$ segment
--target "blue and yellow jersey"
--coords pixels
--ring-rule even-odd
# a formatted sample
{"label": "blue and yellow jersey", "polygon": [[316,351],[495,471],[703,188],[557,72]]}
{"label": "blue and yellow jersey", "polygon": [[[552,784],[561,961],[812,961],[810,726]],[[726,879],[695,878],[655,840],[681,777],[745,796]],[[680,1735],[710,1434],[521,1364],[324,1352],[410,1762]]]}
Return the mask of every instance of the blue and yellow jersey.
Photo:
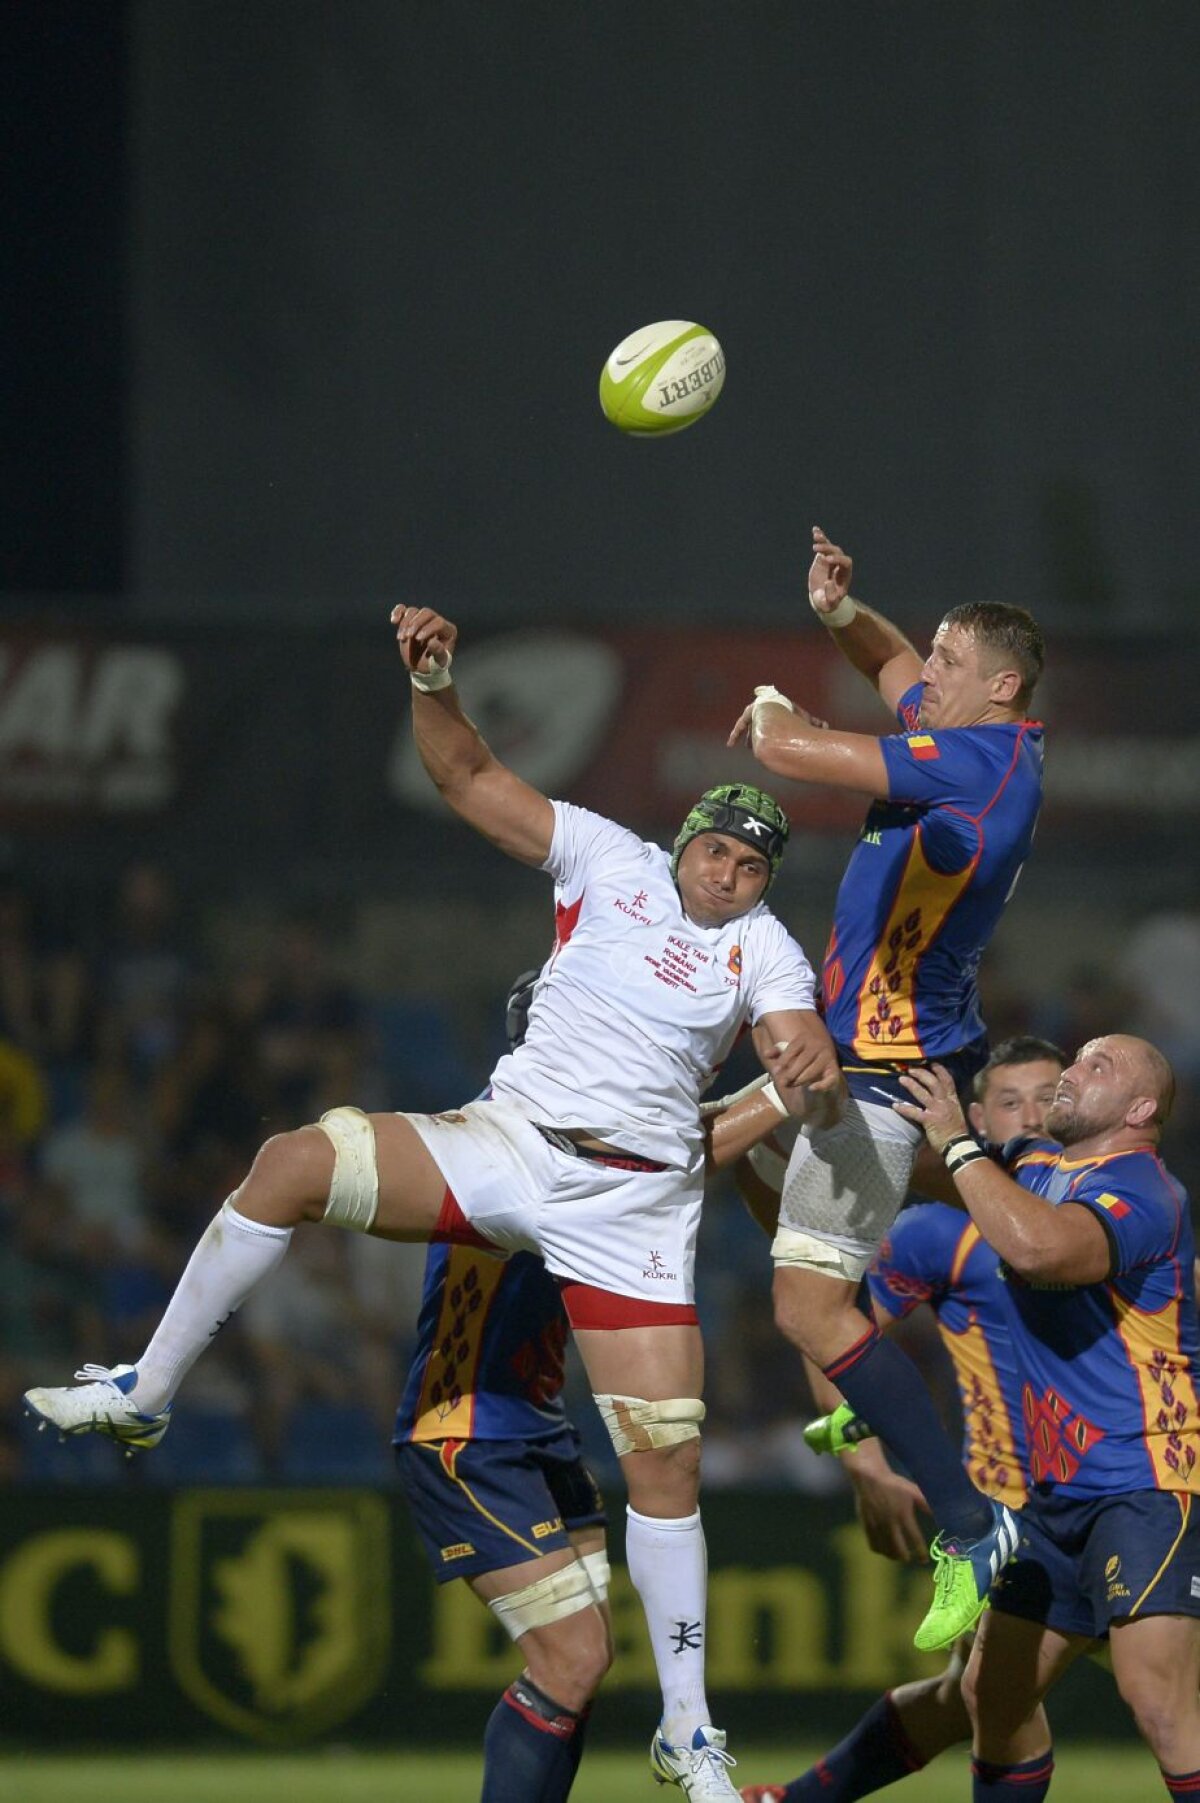
{"label": "blue and yellow jersey", "polygon": [[1194,1247],[1186,1194],[1151,1148],[1078,1161],[1051,1142],[1021,1141],[1005,1151],[1012,1174],[1025,1188],[1057,1205],[1070,1201],[1088,1207],[1104,1226],[1113,1255],[1109,1278],[1086,1286],[1036,1286],[1005,1270],[1015,1357],[1023,1375],[1023,1406],[1031,1481],[1080,1497],[1152,1489],[1200,1493],[1200,1331],[1197,1326],[1193,1273]]}
{"label": "blue and yellow jersey", "polygon": [[418,1328],[418,1339],[396,1421],[393,1442],[457,1440],[541,1439],[560,1433],[566,1423],[562,1391],[567,1325],[557,1286],[538,1256],[521,1251],[504,1261],[472,1247],[439,1244],[429,1248]]}
{"label": "blue and yellow jersey", "polygon": [[951,1357],[962,1406],[964,1434],[963,1457],[971,1479],[983,1492],[1019,1509],[1027,1499],[1021,1384],[1013,1352],[1006,1297],[997,1257],[962,1211],[939,1203],[919,1203],[905,1209],[894,1224],[867,1276],[873,1301],[887,1314],[899,1320],[923,1303],[934,1311],[942,1339]]}
{"label": "blue and yellow jersey", "polygon": [[888,799],[873,802],[840,886],[823,970],[826,1023],[843,1053],[867,1060],[909,1061],[945,1056],[984,1035],[976,984],[978,964],[1030,849],[1042,792],[1042,730],[1035,721],[921,732],[916,726],[921,687],[914,684],[896,710],[903,731],[880,740],[888,775]]}

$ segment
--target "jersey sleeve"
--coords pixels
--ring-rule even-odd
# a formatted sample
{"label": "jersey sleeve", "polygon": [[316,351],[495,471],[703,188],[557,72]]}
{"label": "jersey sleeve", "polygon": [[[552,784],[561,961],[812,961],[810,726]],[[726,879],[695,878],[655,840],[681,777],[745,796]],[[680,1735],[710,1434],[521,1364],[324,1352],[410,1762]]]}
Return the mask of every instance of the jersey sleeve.
{"label": "jersey sleeve", "polygon": [[755,954],[747,975],[749,979],[746,994],[749,1020],[754,1024],[766,1014],[795,1010],[815,1011],[815,977],[807,958],[799,945],[773,915],[767,914],[756,923]]}
{"label": "jersey sleeve", "polygon": [[566,889],[574,889],[598,859],[615,851],[644,851],[644,843],[629,831],[603,816],[563,801],[553,800],[555,822],[550,852],[542,868]]}
{"label": "jersey sleeve", "polygon": [[904,1209],[882,1243],[866,1277],[872,1298],[891,1317],[899,1320],[925,1302],[936,1310],[947,1291],[958,1242],[969,1223],[959,1211],[935,1204],[915,1204]]}
{"label": "jersey sleeve", "polygon": [[936,731],[906,731],[881,738],[880,743],[888,776],[890,801],[902,804],[943,804],[957,807],[973,818],[990,805],[1012,760],[1012,739],[1002,728],[957,727]]}
{"label": "jersey sleeve", "polygon": [[1114,1276],[1171,1257],[1177,1248],[1181,1223],[1178,1201],[1159,1179],[1157,1169],[1149,1159],[1124,1160],[1118,1168],[1102,1166],[1085,1173],[1081,1182],[1071,1192],[1067,1200],[1086,1206],[1101,1221],[1112,1251]]}

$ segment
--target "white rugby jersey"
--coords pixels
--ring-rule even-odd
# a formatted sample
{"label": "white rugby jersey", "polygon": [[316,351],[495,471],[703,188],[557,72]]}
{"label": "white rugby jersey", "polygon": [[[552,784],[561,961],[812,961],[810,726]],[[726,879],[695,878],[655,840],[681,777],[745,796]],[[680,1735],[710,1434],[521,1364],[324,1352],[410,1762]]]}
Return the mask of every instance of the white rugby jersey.
{"label": "white rugby jersey", "polygon": [[744,1025],[777,1011],[814,1008],[814,974],[800,947],[763,903],[725,925],[704,928],[688,920],[672,877],[668,852],[591,811],[555,801],[555,833],[545,869],[555,878],[556,944],[535,988],[525,1043],[501,1060],[491,1078],[492,1090],[540,1124],[584,1130],[643,1156],[677,1167],[691,1167],[701,1152],[698,1102]]}

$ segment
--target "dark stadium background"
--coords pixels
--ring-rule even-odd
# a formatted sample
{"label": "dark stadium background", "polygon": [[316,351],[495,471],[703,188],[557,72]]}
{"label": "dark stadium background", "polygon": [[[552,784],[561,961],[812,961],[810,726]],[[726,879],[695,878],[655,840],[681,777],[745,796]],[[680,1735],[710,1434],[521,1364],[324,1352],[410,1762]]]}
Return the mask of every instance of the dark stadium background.
{"label": "dark stadium background", "polygon": [[[733,694],[769,677],[857,722],[871,718],[830,664],[803,600],[809,526],[816,520],[855,552],[857,590],[926,641],[947,603],[982,595],[1029,605],[1047,629],[1048,806],[1031,863],[983,973],[993,1034],[1031,1027],[1071,1043],[1096,1028],[1140,1025],[1176,1056],[1183,1088],[1168,1160],[1200,1185],[1200,997],[1197,460],[1200,13],[1188,4],[797,6],[786,0],[521,0],[44,0],[5,13],[0,85],[6,139],[0,502],[0,1279],[0,1461],[14,1533],[144,1511],[145,1546],[165,1546],[174,1502],[206,1482],[387,1484],[384,1427],[420,1261],[308,1274],[365,1346],[318,1404],[275,1386],[280,1320],[229,1333],[192,1412],[143,1470],[98,1447],[47,1448],[18,1425],[16,1399],[28,1376],[133,1352],[188,1244],[265,1132],[330,1099],[431,1107],[459,1100],[487,1074],[508,979],[544,952],[546,888],[425,807],[403,772],[403,691],[385,616],[397,598],[445,607],[497,671],[479,709],[497,746],[652,834],[669,834]],[[712,1359],[716,1566],[739,1563],[738,1497],[752,1520],[845,1523],[846,1504],[796,1452],[805,1391],[769,1328],[765,1255],[728,1196],[713,1200],[703,1301]],[[669,316],[702,320],[724,343],[730,375],[712,419],[660,445],[623,441],[599,414],[595,388],[606,351],[641,323]],[[299,1738],[294,1714],[259,1728],[198,1603],[191,1662],[176,1648],[162,1731]],[[852,1662],[851,1592],[832,1589],[831,1655],[788,1684],[730,1662],[731,1690],[778,1687],[789,1727],[849,1721],[880,1674]],[[802,804],[779,902],[817,956],[853,816]],[[0,1634],[24,1735],[96,1737],[113,1713],[70,1714],[72,1663],[25,1668]],[[72,1197],[79,1119],[123,1153],[129,1220]],[[85,1647],[100,1622],[87,1554],[46,1643]],[[356,1667],[332,1714],[386,1736],[390,1720]],[[579,715],[603,678],[612,691],[585,744]],[[129,1629],[156,1647],[169,1628],[151,1606]],[[652,1702],[640,1691],[621,1711],[635,1739]],[[1102,1686],[1087,1725],[1120,1730]],[[397,1569],[413,1563],[397,1517]]]}

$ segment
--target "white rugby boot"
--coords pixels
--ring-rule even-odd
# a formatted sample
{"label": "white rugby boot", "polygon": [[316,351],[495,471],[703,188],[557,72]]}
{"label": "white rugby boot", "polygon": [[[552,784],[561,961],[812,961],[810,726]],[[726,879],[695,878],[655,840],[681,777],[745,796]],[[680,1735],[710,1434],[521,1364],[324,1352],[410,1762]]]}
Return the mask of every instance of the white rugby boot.
{"label": "white rugby boot", "polygon": [[161,1441],[170,1423],[170,1405],[157,1413],[141,1413],[130,1391],[136,1382],[136,1368],[127,1364],[110,1368],[87,1363],[75,1375],[79,1382],[71,1386],[29,1389],[23,1397],[28,1414],[38,1418],[43,1429],[48,1423],[65,1436],[95,1431],[115,1439],[130,1452],[151,1449]]}
{"label": "white rugby boot", "polygon": [[695,1729],[690,1747],[670,1745],[659,1727],[653,1738],[650,1755],[651,1770],[659,1785],[674,1785],[691,1799],[732,1799],[738,1803],[739,1795],[728,1775],[728,1769],[737,1763],[726,1750],[726,1733],[709,1725]]}

